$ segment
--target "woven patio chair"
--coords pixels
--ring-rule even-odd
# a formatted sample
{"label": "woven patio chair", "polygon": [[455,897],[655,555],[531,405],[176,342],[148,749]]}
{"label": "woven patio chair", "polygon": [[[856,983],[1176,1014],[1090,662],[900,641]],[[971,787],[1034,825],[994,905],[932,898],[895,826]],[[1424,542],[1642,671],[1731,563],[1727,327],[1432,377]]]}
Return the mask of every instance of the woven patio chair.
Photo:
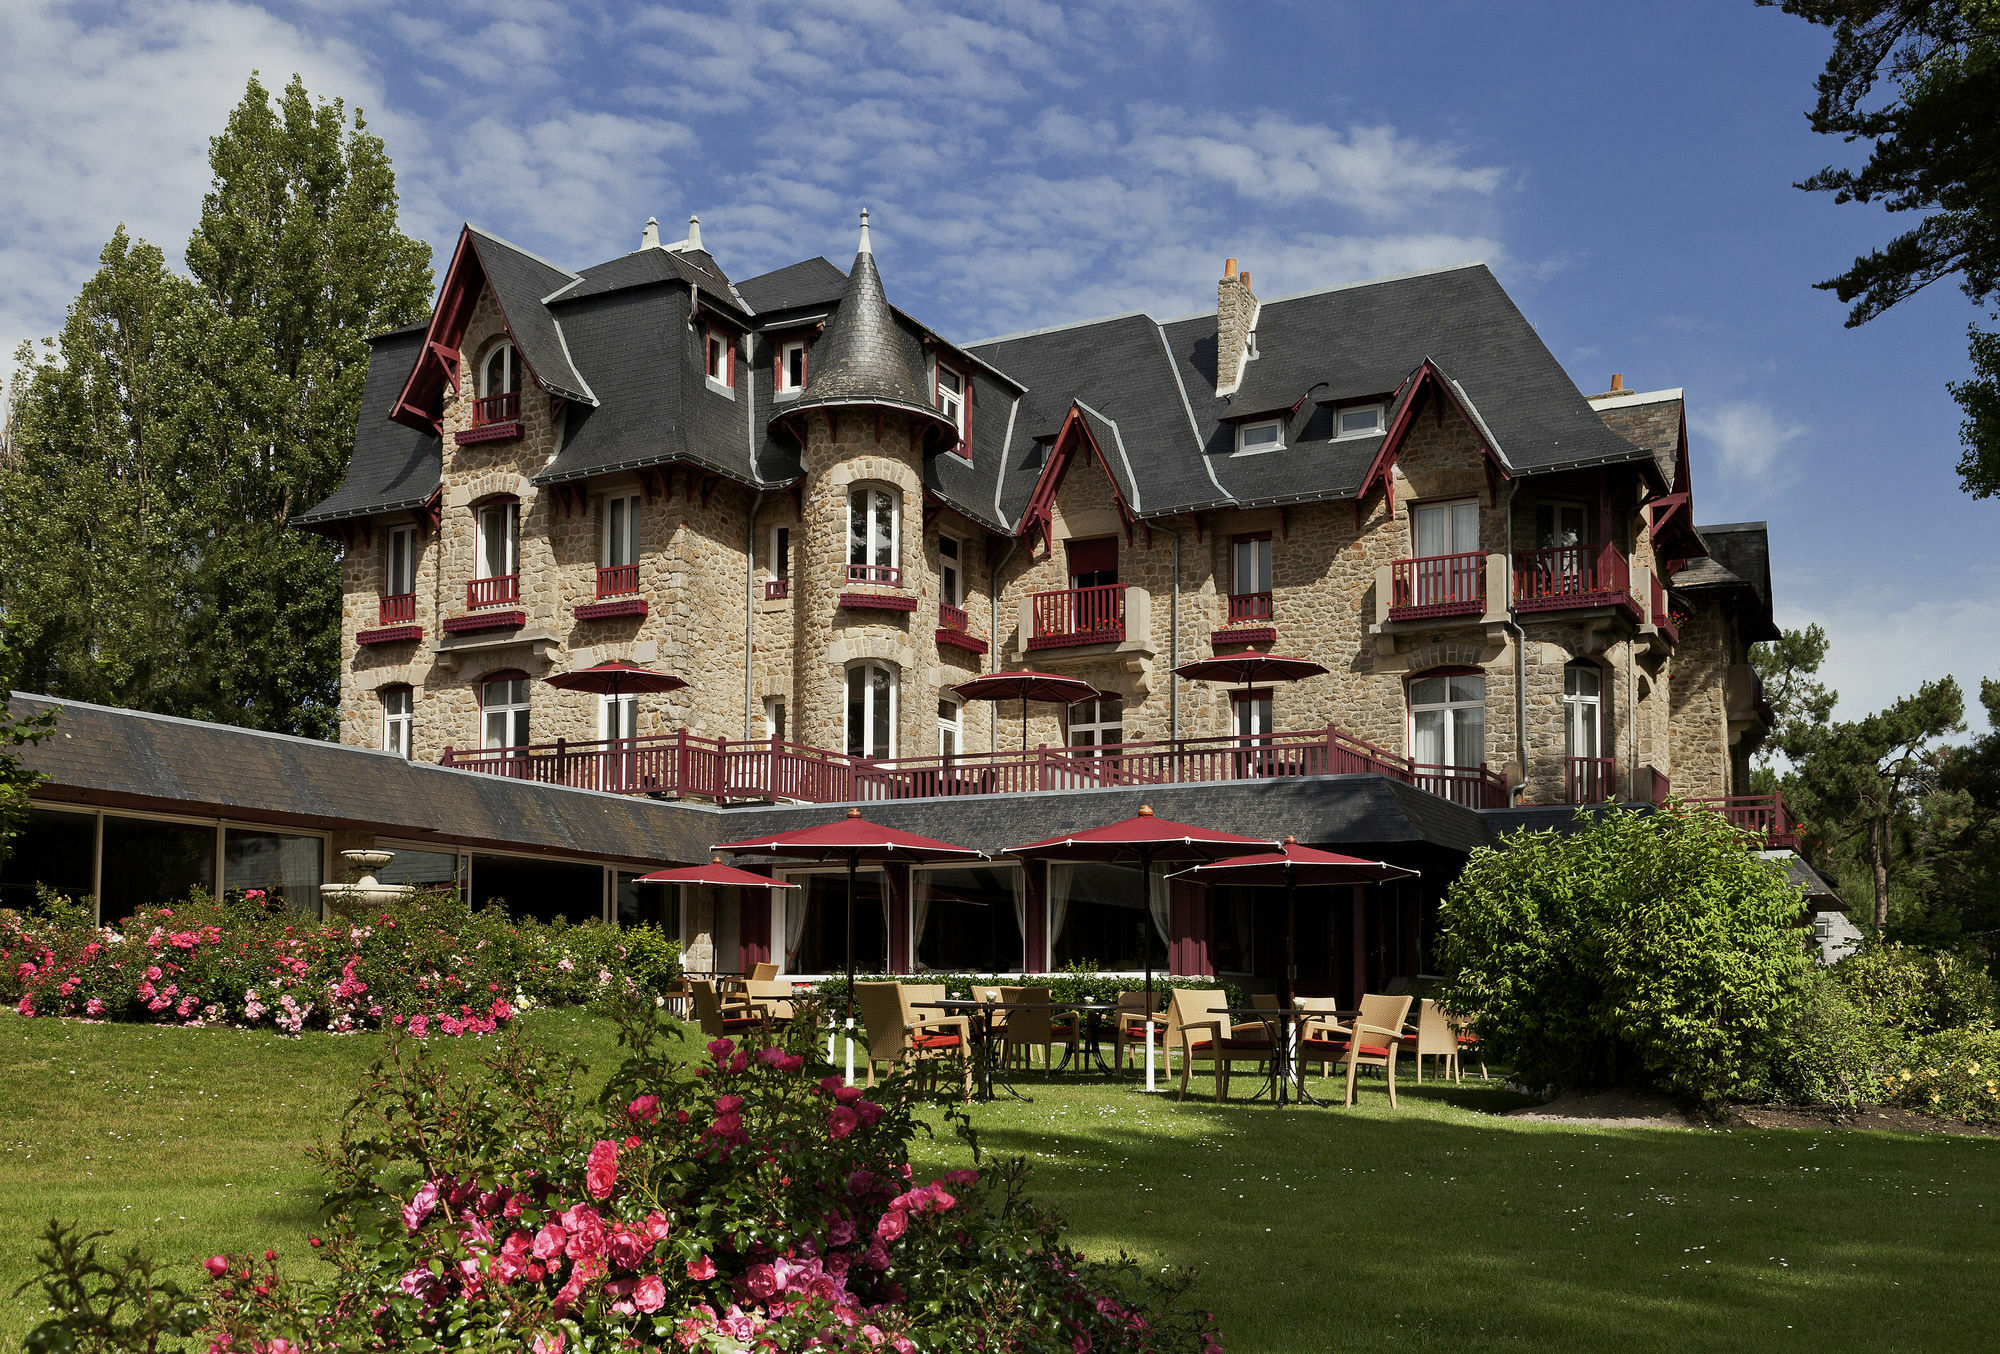
{"label": "woven patio chair", "polygon": [[791,1019],[793,1015],[794,984],[788,979],[763,980],[753,978],[745,980],[746,996],[749,1001],[767,1009],[774,1022],[781,1022]]}
{"label": "woven patio chair", "polygon": [[1236,1025],[1227,1013],[1228,997],[1223,989],[1174,989],[1167,1018],[1183,1057],[1179,1098],[1184,1101],[1193,1061],[1204,1058],[1211,1064],[1216,1080],[1216,1102],[1226,1101],[1232,1062],[1253,1062],[1262,1064],[1267,1080],[1275,1076],[1275,1050],[1270,1027],[1260,1020]]}
{"label": "woven patio chair", "polygon": [[1425,1057],[1443,1059],[1444,1073],[1455,1082],[1460,1081],[1458,1034],[1434,999],[1424,998],[1420,1003],[1414,1041],[1406,1041],[1405,1048],[1414,1054],[1415,1082],[1421,1084]]}
{"label": "woven patio chair", "polygon": [[[1323,1044],[1340,1025],[1340,1008],[1338,999],[1329,997],[1321,998],[1296,997],[1295,1004],[1302,1017],[1298,1037],[1301,1041],[1299,1059],[1301,1067],[1309,1060],[1305,1046],[1317,1037]],[[1323,1055],[1320,1059],[1320,1076],[1329,1076],[1333,1058]],[[1327,1050],[1321,1047],[1320,1054],[1325,1055]]]}
{"label": "woven patio chair", "polygon": [[941,1000],[947,995],[944,985],[912,985],[889,981],[855,983],[855,1001],[865,1025],[868,1086],[876,1085],[877,1065],[914,1068],[928,1085],[939,1062],[955,1056],[961,1062],[964,1093],[969,1099],[972,1083],[972,1043],[968,1017],[912,1009],[912,1002]]}
{"label": "woven patio chair", "polygon": [[1346,1105],[1354,1104],[1357,1072],[1362,1067],[1381,1067],[1386,1073],[1390,1106],[1396,1108],[1395,1071],[1397,1055],[1405,1039],[1404,1026],[1413,999],[1409,996],[1363,995],[1359,1014],[1350,1025],[1321,1026],[1312,1021],[1308,1037],[1300,1042],[1300,1061],[1340,1062],[1346,1068]]}
{"label": "woven patio chair", "polygon": [[770,1012],[746,995],[737,993],[719,993],[712,979],[690,979],[688,984],[695,1015],[705,1035],[712,1039],[722,1037],[743,1037],[758,1033],[768,1044],[771,1034],[772,1023]]}
{"label": "woven patio chair", "polygon": [[[1003,1032],[1006,1065],[1030,1066],[1029,1054],[1033,1048],[1041,1048],[1044,1070],[1053,1066],[1052,1047],[1058,1045],[1066,1046],[1073,1058],[1079,1035],[1077,1015],[1049,1010],[1014,1009],[1003,1012],[1006,1023],[997,1027]],[[1010,1005],[1045,1006],[1052,1004],[1052,990],[1047,987],[1001,987],[999,991],[1001,1002]]]}
{"label": "woven patio chair", "polygon": [[[1113,1018],[1114,1066],[1121,1074],[1124,1070],[1128,1044],[1137,1047],[1133,1055],[1135,1067],[1144,1063],[1146,994],[1144,989],[1119,992]],[[1153,1040],[1164,1056],[1169,1047],[1163,1015],[1156,1010],[1153,1019]],[[1155,993],[1156,999],[1170,994],[1168,989],[1158,989]],[[1170,1063],[1166,1071],[1171,1072]]]}
{"label": "woven patio chair", "polygon": [[758,982],[769,982],[777,978],[779,970],[779,964],[774,961],[753,963],[749,973],[745,975],[748,980]]}
{"label": "woven patio chair", "polygon": [[1480,1039],[1474,1028],[1474,1017],[1450,1015],[1446,1017],[1453,1030],[1458,1052],[1461,1057],[1469,1054],[1479,1062],[1481,1080],[1489,1079]]}

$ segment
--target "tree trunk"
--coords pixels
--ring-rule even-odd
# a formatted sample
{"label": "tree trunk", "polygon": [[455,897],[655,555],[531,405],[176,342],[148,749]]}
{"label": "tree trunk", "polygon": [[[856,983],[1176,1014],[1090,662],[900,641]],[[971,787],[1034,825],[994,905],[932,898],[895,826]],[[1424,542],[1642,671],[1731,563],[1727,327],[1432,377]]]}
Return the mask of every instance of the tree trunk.
{"label": "tree trunk", "polygon": [[1869,856],[1873,878],[1875,901],[1875,925],[1878,931],[1887,925],[1889,906],[1888,858],[1889,854],[1889,818],[1885,814],[1874,821],[1869,834]]}

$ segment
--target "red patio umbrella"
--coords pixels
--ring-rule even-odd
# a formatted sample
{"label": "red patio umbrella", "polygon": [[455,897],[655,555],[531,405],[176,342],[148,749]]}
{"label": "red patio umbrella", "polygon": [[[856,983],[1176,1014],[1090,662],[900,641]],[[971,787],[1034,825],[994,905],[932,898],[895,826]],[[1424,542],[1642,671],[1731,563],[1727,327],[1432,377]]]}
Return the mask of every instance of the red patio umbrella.
{"label": "red patio umbrella", "polygon": [[[1094,829],[1006,849],[1006,854],[1042,860],[1138,864],[1144,877],[1152,864],[1211,861],[1242,853],[1246,847],[1276,848],[1278,843],[1157,818],[1150,806],[1142,806],[1138,815]],[[1152,1013],[1152,981],[1150,895],[1142,899],[1147,919],[1145,951],[1147,1012]]]}
{"label": "red patio umbrella", "polygon": [[616,697],[622,694],[661,693],[673,691],[689,685],[684,679],[621,660],[610,660],[588,668],[555,674],[544,679],[547,684],[560,688]]}
{"label": "red patio umbrella", "polygon": [[1322,665],[1305,659],[1247,651],[1182,664],[1172,670],[1177,675],[1191,679],[1242,684],[1245,694],[1258,682],[1289,681],[1326,674],[1328,669]]}
{"label": "red patio umbrella", "polygon": [[[1360,907],[1360,885],[1418,875],[1415,869],[1299,846],[1296,837],[1288,834],[1277,853],[1247,855],[1200,864],[1173,877],[1211,884],[1232,884],[1254,887],[1284,887],[1286,904],[1286,929],[1284,971],[1284,1006],[1289,1012],[1294,1006],[1295,890],[1298,885],[1316,886],[1346,883],[1355,885],[1355,904]],[[1281,1082],[1277,1097],[1282,1105],[1286,1093]],[[1299,1093],[1304,1096],[1303,1079]]]}
{"label": "red patio umbrella", "polygon": [[1069,705],[1105,695],[1089,683],[1073,677],[1027,670],[988,674],[956,685],[952,690],[969,699],[999,701],[1018,698],[1021,702],[1022,748],[1026,750],[1026,705],[1031,701]]}
{"label": "red patio umbrella", "polygon": [[854,957],[853,942],[855,877],[861,863],[941,861],[987,858],[984,852],[875,824],[863,818],[858,808],[850,808],[843,820],[715,846],[714,850],[738,854],[766,854],[802,860],[843,863],[847,870],[846,954],[848,987],[847,1018],[851,1027],[854,1005]]}
{"label": "red patio umbrella", "polygon": [[801,886],[725,865],[717,856],[711,864],[662,870],[639,877],[636,882],[764,888],[768,889],[797,888]]}

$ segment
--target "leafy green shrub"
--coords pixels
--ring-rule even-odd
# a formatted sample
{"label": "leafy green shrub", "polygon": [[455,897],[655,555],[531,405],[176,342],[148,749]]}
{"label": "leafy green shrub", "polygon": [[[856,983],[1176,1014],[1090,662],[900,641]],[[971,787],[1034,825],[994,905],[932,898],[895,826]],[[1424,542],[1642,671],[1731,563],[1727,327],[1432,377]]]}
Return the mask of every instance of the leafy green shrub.
{"label": "leafy green shrub", "polygon": [[1865,947],[1835,963],[1831,972],[1854,1002],[1878,1024],[1917,1035],[1957,1028],[1991,1028],[2000,991],[1991,976],[1977,964],[1952,952],[1925,951],[1891,943]]}
{"label": "leafy green shrub", "polygon": [[1711,812],[1673,808],[1657,813],[1613,812],[1582,823],[1570,834],[1521,832],[1473,855],[1442,903],[1437,954],[1447,981],[1439,995],[1447,1009],[1472,1015],[1488,1059],[1511,1063],[1518,1077],[1535,1086],[1638,1085],[1707,1104],[1729,1097],[1757,1073],[1760,1055],[1798,1000],[1812,970],[1803,944],[1803,897],[1756,850],[1752,840]]}
{"label": "leafy green shrub", "polygon": [[1852,1107],[1872,1097],[1882,1069],[1895,1061],[1900,1041],[1893,1032],[1879,1025],[1851,999],[1845,987],[1823,970],[1812,972],[1787,1015],[1775,1025],[1762,1057],[1763,1073],[1756,1091],[1767,1098],[1794,1105]]}
{"label": "leafy green shrub", "polygon": [[1882,1076],[1880,1101],[1886,1104],[1974,1123],[2000,1122],[2000,1031],[1987,1028],[1945,1030],[1917,1037],[1905,1044],[1902,1065]]}
{"label": "leafy green shrub", "polygon": [[657,995],[665,993],[674,987],[682,976],[681,942],[667,937],[663,931],[651,925],[641,925],[624,929],[621,934],[625,950],[624,962],[626,970],[640,987]]}

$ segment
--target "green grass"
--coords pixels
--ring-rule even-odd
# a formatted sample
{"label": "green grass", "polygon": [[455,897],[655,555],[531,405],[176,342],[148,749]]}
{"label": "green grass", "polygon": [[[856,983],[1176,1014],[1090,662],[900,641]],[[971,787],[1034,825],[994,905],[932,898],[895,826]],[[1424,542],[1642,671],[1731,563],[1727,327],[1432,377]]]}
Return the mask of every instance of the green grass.
{"label": "green grass", "polygon": [[[1052,1084],[1026,1079],[1035,1102],[974,1107],[986,1149],[1034,1160],[1038,1192],[1066,1209],[1084,1248],[1197,1269],[1200,1301],[1217,1312],[1231,1351],[1360,1349],[1783,1350],[2000,1349],[1984,1304],[2000,1275],[2000,1140],[1840,1132],[1603,1130],[1523,1123],[1489,1113],[1518,1103],[1493,1083],[1406,1091],[1398,1112],[1371,1086],[1356,1109],[1292,1109],[1148,1098],[1125,1083]],[[375,1041],[69,1024],[0,1020],[0,1287],[31,1277],[35,1237],[51,1214],[109,1227],[181,1265],[216,1250],[273,1246],[295,1256],[310,1225],[317,1180],[303,1149],[336,1115]],[[607,1025],[579,1014],[537,1013],[528,1027],[608,1071],[616,1053]],[[12,1347],[34,1318],[34,1302],[0,1302],[0,1348]],[[921,1171],[964,1163],[964,1148],[943,1138],[917,1148]]]}

